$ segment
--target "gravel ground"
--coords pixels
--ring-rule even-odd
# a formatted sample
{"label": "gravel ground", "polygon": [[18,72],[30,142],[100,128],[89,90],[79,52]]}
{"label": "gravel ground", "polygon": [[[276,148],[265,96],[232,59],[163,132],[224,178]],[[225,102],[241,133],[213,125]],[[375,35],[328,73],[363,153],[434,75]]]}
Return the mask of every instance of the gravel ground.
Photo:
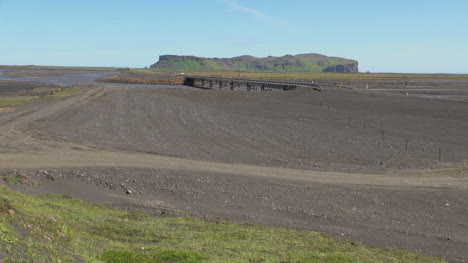
{"label": "gravel ground", "polygon": [[34,123],[27,130],[34,131],[35,136],[50,137],[95,144],[106,148],[182,157],[192,159],[232,163],[243,163],[267,166],[361,173],[379,173],[400,170],[451,167],[466,160],[468,145],[468,103],[363,94],[356,91],[330,89],[323,92],[300,90],[289,92],[269,92],[184,90],[115,88],[99,99],[82,106],[68,109],[58,114]]}
{"label": "gravel ground", "polygon": [[468,184],[467,180],[468,120],[468,103],[383,94],[373,91],[328,88],[322,92],[307,90],[284,92],[215,91],[192,89],[159,89],[91,86],[72,97],[24,105],[15,111],[0,113],[0,177],[5,178],[24,173],[32,182],[15,187],[30,194],[56,193],[70,195],[85,200],[157,216],[177,216],[189,214],[213,221],[225,219],[241,223],[258,223],[305,230],[314,230],[380,247],[400,248],[457,262],[468,262]]}
{"label": "gravel ground", "polygon": [[230,221],[238,223],[250,223],[265,224],[295,229],[321,231],[336,237],[344,238],[379,247],[397,248],[442,258],[455,262],[464,262],[468,259],[467,244],[468,227],[467,222],[468,194],[466,189],[419,187],[407,187],[309,182],[276,178],[252,177],[157,169],[99,168],[63,168],[53,169],[0,170],[0,177],[4,178],[22,173],[38,184],[35,188],[24,187],[20,188],[28,193],[39,194],[46,192],[74,196],[84,200],[156,216],[170,216],[193,215],[209,221]]}

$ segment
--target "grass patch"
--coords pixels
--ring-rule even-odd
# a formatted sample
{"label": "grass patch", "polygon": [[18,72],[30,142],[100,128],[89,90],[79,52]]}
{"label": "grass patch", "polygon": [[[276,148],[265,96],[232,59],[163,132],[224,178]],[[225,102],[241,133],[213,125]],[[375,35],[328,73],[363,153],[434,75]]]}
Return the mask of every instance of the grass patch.
{"label": "grass patch", "polygon": [[51,91],[51,94],[44,95],[26,96],[5,96],[0,98],[0,107],[11,107],[21,105],[27,103],[36,101],[41,100],[49,100],[55,98],[65,97],[73,95],[78,91],[79,87],[72,86],[74,87],[63,88],[59,90],[61,91]]}
{"label": "grass patch", "polygon": [[74,87],[63,88],[59,91],[44,97],[65,97],[70,96],[75,94],[79,88],[80,87],[72,86]]}
{"label": "grass patch", "polygon": [[33,180],[24,174],[23,173],[19,173],[17,174],[13,174],[5,176],[1,176],[0,179],[1,177],[4,181],[10,185],[23,185],[28,184],[32,186],[36,186],[37,184],[37,182]]}
{"label": "grass patch", "polygon": [[7,182],[7,183],[12,185],[16,185],[21,183],[21,179],[20,178],[16,176],[11,176],[13,177],[7,177],[3,179]]}
{"label": "grass patch", "polygon": [[79,261],[90,262],[125,263],[138,262],[441,262],[440,260],[393,249],[377,249],[339,239],[334,239],[316,232],[290,230],[265,226],[208,223],[194,218],[155,218],[126,212],[88,203],[68,197],[55,195],[27,196],[0,185],[0,255],[4,255],[3,262],[74,262]]}
{"label": "grass patch", "polygon": [[32,100],[35,97],[27,96],[14,96],[8,97],[10,96],[7,96],[0,98],[0,107],[13,106],[15,106],[20,105]]}
{"label": "grass patch", "polygon": [[206,257],[198,253],[184,251],[174,250],[168,250],[160,252],[152,253],[136,253],[125,251],[109,251],[105,252],[101,258],[104,262],[111,263],[160,263],[169,262],[192,263],[197,263],[202,262]]}

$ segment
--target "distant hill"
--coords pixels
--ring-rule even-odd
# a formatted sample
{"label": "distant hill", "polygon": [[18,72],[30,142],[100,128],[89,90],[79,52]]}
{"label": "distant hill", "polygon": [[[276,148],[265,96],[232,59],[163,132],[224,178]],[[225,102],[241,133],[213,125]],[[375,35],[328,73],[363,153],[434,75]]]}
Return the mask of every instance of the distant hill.
{"label": "distant hill", "polygon": [[259,58],[251,56],[242,56],[231,58],[208,58],[192,56],[163,55],[159,57],[159,61],[151,66],[151,68],[178,70],[210,70],[214,71],[221,70],[231,70],[266,71],[289,72],[339,72],[343,73],[354,72],[359,72],[358,67],[358,61],[336,57],[330,57],[318,54],[300,54],[298,55],[287,55],[280,57],[275,57],[271,56],[264,58]]}

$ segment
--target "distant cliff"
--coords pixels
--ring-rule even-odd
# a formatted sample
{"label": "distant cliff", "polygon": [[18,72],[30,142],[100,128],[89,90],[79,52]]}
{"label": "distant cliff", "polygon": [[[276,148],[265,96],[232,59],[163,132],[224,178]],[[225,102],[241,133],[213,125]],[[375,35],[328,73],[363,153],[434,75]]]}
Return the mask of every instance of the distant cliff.
{"label": "distant cliff", "polygon": [[189,56],[163,55],[159,57],[159,61],[151,66],[151,68],[178,70],[231,70],[266,71],[289,72],[339,72],[343,73],[354,72],[359,72],[357,61],[338,57],[330,57],[318,54],[300,54],[295,56],[287,55],[280,57],[275,57],[271,56],[264,58],[259,58],[251,56],[243,56],[231,58],[209,58]]}

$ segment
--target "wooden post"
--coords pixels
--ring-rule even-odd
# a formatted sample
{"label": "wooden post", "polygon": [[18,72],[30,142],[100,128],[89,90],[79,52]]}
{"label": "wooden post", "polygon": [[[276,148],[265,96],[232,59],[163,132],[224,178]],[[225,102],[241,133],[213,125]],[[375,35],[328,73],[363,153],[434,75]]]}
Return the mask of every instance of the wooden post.
{"label": "wooden post", "polygon": [[408,81],[406,81],[405,84],[405,95],[408,96],[407,88],[408,84]]}

